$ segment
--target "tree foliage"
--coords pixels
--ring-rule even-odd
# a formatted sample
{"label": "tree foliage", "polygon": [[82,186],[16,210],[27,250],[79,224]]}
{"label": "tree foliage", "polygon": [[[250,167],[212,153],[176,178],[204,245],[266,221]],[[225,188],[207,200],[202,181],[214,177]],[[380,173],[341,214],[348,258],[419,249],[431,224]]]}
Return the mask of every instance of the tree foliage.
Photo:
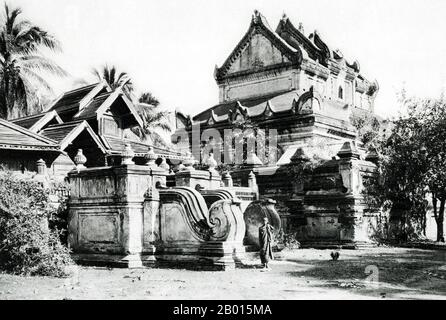
{"label": "tree foliage", "polygon": [[159,106],[160,102],[156,97],[149,92],[145,92],[140,95],[136,103],[139,115],[143,121],[143,127],[135,127],[132,131],[143,140],[150,140],[154,145],[166,148],[167,144],[158,131],[160,130],[170,132],[172,128],[168,120],[169,112],[160,110]]}
{"label": "tree foliage", "polygon": [[425,232],[428,204],[427,197],[431,195],[433,204],[435,217],[437,224],[437,241],[444,241],[443,230],[444,210],[446,199],[446,103],[441,99],[420,99],[403,97],[402,102],[405,107],[406,113],[393,122],[393,127],[390,135],[379,140],[373,146],[373,150],[377,152],[379,156],[377,177],[366,182],[365,187],[367,198],[373,206],[385,208],[401,218],[406,228],[412,232],[421,231]]}
{"label": "tree foliage", "polygon": [[379,119],[373,113],[367,112],[357,112],[351,114],[350,119],[350,123],[356,128],[359,141],[363,144],[365,148],[376,147],[376,144],[379,143],[380,135],[380,130],[381,124]]}
{"label": "tree foliage", "polygon": [[53,35],[26,19],[19,19],[23,11],[19,8],[11,8],[5,3],[4,11],[4,15],[0,21],[0,117],[8,119],[14,116],[19,116],[31,114],[35,111],[32,107],[40,105],[39,100],[39,96],[35,94],[41,89],[48,93],[52,92],[50,85],[44,78],[44,73],[48,73],[64,77],[67,73],[53,61],[41,53],[39,49],[46,48],[55,51],[60,50],[60,45]]}
{"label": "tree foliage", "polygon": [[93,69],[92,73],[96,76],[97,80],[101,81],[105,81],[113,90],[120,88],[130,97],[134,89],[132,81],[128,74],[125,72],[119,72],[116,66],[108,66],[107,64],[97,69]]}

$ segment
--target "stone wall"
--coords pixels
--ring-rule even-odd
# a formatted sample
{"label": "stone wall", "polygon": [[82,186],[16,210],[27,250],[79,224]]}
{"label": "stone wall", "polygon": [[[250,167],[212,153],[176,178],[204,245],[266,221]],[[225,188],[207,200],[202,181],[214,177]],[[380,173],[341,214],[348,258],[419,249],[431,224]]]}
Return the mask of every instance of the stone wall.
{"label": "stone wall", "polygon": [[[359,152],[353,143],[346,141],[334,159],[323,161],[310,172],[296,171],[299,161],[312,155],[300,155],[301,159],[295,158],[288,164],[273,168],[259,166],[249,169],[255,172],[261,198],[266,197],[271,198],[277,201],[276,208],[281,218],[284,232],[290,234],[294,234],[302,246],[321,247],[343,246],[353,248],[364,244],[371,243],[378,219],[378,212],[369,209],[362,193],[363,187],[362,183],[364,176],[373,174],[376,167],[373,162],[362,160]],[[245,170],[241,169],[233,173],[235,177]]]}

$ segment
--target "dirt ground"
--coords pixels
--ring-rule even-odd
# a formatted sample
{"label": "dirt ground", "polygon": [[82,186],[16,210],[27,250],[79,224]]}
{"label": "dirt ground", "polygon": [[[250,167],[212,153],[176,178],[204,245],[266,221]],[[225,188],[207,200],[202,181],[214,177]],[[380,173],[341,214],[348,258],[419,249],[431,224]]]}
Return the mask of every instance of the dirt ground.
{"label": "dirt ground", "polygon": [[230,271],[197,271],[181,269],[120,269],[85,267],[77,267],[72,277],[63,279],[46,277],[23,277],[4,274],[0,274],[0,299],[186,299],[215,299],[219,300],[268,299],[446,299],[446,251],[393,248],[375,248],[355,250],[341,250],[339,260],[334,262],[330,256],[331,250],[299,249],[290,251],[286,250],[276,254],[276,260],[271,263],[272,271],[261,271],[257,255],[251,254],[243,261],[244,265]]}

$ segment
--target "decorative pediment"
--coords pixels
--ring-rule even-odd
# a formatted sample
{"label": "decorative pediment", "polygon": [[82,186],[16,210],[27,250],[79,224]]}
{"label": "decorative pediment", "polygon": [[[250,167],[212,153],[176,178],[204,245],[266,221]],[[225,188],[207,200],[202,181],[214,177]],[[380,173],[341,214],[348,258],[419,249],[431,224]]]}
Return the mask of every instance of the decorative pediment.
{"label": "decorative pediment", "polygon": [[175,113],[176,127],[177,129],[190,128],[192,125],[192,120],[190,115],[185,115],[181,112],[180,111],[176,111]]}
{"label": "decorative pediment", "polygon": [[322,41],[316,32],[312,34],[307,38],[304,34],[303,26],[301,24],[298,29],[293,25],[288,17],[284,14],[278,25],[276,29],[277,34],[282,38],[290,45],[295,48],[303,48],[310,58],[321,63],[326,66],[328,59],[330,56],[330,51],[326,45]]}
{"label": "decorative pediment", "polygon": [[331,51],[327,44],[322,40],[317,30],[316,30],[311,34],[310,34],[309,38],[313,40],[314,44],[318,47],[322,55],[324,61],[327,61],[331,56]]}
{"label": "decorative pediment", "polygon": [[271,102],[268,100],[266,104],[265,109],[263,113],[263,116],[266,118],[272,117],[274,114],[273,107],[272,109]]}
{"label": "decorative pediment", "polygon": [[271,66],[287,64],[300,64],[302,58],[302,54],[299,48],[296,49],[289,45],[272,30],[270,28],[265,18],[257,11],[255,11],[248,31],[224,63],[221,68],[216,68],[214,75],[217,81],[223,79],[226,75],[241,72],[255,72]]}
{"label": "decorative pediment", "polygon": [[215,114],[214,110],[211,110],[211,114],[207,122],[207,125],[213,125],[217,122],[217,118]]}

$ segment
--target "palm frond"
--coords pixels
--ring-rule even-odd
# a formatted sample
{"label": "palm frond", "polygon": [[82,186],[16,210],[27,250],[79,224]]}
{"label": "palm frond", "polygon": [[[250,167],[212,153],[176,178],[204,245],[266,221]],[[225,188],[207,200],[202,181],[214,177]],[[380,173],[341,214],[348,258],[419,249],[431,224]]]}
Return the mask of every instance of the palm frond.
{"label": "palm frond", "polygon": [[30,69],[34,69],[44,71],[46,71],[58,76],[67,76],[68,72],[66,71],[51,59],[43,56],[31,55],[33,56],[21,56],[18,61],[19,65]]}
{"label": "palm frond", "polygon": [[29,68],[21,68],[19,72],[20,72],[20,76],[21,78],[30,79],[30,81],[28,82],[35,84],[35,86],[41,87],[42,88],[48,92],[52,93],[53,91],[51,87],[47,81],[33,70]]}
{"label": "palm frond", "polygon": [[14,41],[16,44],[13,51],[28,54],[36,52],[40,47],[44,47],[54,51],[61,51],[61,46],[54,36],[36,26],[31,26],[27,29],[24,29],[16,36]]}
{"label": "palm frond", "polygon": [[68,73],[50,59],[43,56],[38,53],[40,48],[46,48],[54,51],[60,49],[60,44],[55,37],[45,30],[33,24],[28,20],[19,18],[22,12],[20,8],[11,9],[6,3],[4,9],[5,14],[4,19],[0,21],[1,24],[0,29],[0,79],[1,83],[0,90],[2,95],[0,98],[0,112],[2,116],[14,114],[25,114],[29,111],[27,107],[34,107],[38,101],[37,88],[51,89],[43,77],[40,72],[48,72],[60,76],[66,76]]}
{"label": "palm frond", "polygon": [[5,2],[5,28],[7,33],[11,33],[13,29],[15,22],[17,18],[22,12],[21,8],[17,7],[10,11],[9,7]]}

